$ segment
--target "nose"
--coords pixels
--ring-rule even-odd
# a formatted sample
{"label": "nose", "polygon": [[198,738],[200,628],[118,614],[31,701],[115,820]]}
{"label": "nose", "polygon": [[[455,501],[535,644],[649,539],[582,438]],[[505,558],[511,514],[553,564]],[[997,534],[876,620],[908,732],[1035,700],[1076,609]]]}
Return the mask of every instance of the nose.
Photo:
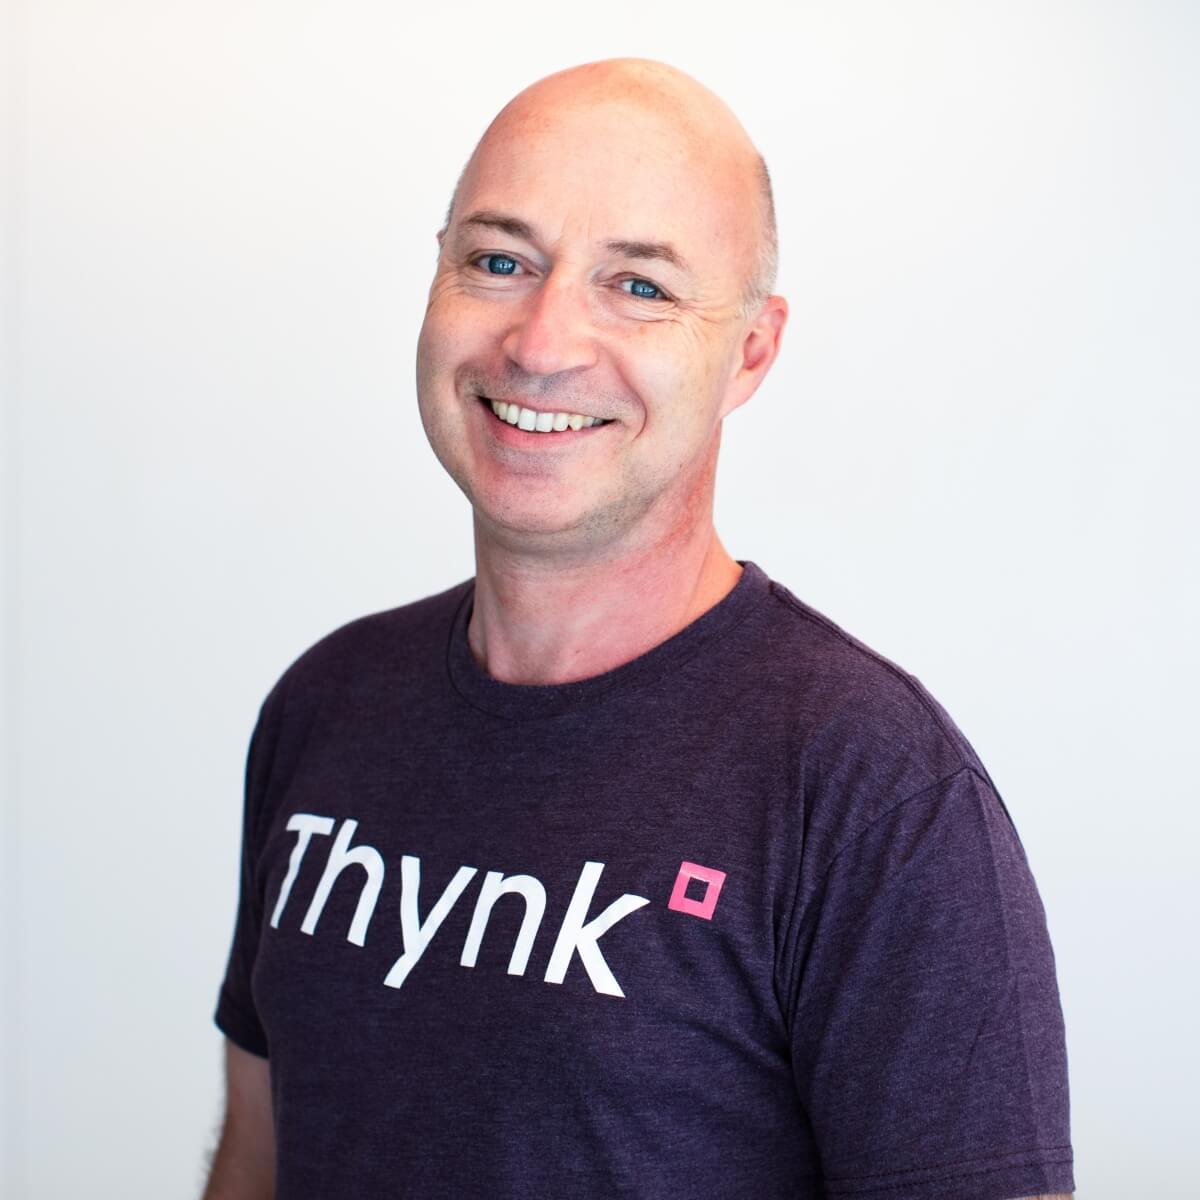
{"label": "nose", "polygon": [[552,273],[528,295],[502,343],[504,351],[510,360],[527,373],[546,376],[593,366],[597,359],[594,330],[586,296],[580,283]]}

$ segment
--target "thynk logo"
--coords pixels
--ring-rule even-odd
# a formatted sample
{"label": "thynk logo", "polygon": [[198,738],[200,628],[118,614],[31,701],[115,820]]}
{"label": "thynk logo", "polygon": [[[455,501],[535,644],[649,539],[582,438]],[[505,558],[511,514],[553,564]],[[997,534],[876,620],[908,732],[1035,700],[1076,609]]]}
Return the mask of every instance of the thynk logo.
{"label": "thynk logo", "polygon": [[[544,977],[546,983],[561,984],[577,954],[596,992],[621,998],[625,995],[599,948],[599,939],[619,922],[651,902],[647,898],[625,893],[589,920],[588,915],[605,864],[588,860],[583,866],[555,940]],[[422,920],[420,914],[421,863],[419,857],[403,855],[400,862],[401,884],[400,912],[403,949],[383,980],[387,987],[402,987],[446,918],[479,871],[473,866],[460,866]],[[359,822],[346,818],[330,845],[324,869],[299,929],[312,936],[338,877],[351,866],[361,867],[366,875],[346,939],[362,947],[384,883],[385,863],[378,850],[368,844],[350,845]],[[488,871],[482,880],[459,962],[463,967],[474,967],[493,906],[504,894],[520,895],[526,907],[508,964],[508,975],[524,975],[547,905],[546,887],[533,875]],[[686,862],[682,863],[667,908],[711,921],[725,873]],[[312,839],[333,835],[335,819],[308,813],[294,813],[285,828],[298,834],[269,924],[278,928]],[[693,879],[707,884],[703,899],[696,900],[685,895]]]}

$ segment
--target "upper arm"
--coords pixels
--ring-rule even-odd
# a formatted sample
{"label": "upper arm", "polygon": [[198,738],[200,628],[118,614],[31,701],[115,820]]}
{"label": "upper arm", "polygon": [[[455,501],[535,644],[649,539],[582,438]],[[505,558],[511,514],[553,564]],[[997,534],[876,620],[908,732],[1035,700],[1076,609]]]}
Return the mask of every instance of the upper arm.
{"label": "upper arm", "polygon": [[789,1021],[797,1090],[811,1122],[830,1190],[862,1190],[853,1180],[874,1176],[876,1189],[909,1184],[920,1170],[929,1184],[954,1189],[955,1173],[986,1177],[988,1194],[1015,1198],[1059,1196],[1072,1182],[1064,1029],[1044,911],[1019,840],[993,790],[974,770],[965,769],[893,807],[844,844],[813,891],[794,939]]}
{"label": "upper arm", "polygon": [[233,1126],[241,1137],[274,1160],[274,1123],[268,1059],[245,1051],[230,1039],[225,1038],[226,1103],[225,1123],[227,1128]]}
{"label": "upper arm", "polygon": [[226,1101],[224,1123],[208,1187],[205,1193],[206,1200],[230,1200],[273,1196],[275,1179],[275,1135],[269,1064],[268,1060],[245,1050],[226,1037],[225,1048]]}

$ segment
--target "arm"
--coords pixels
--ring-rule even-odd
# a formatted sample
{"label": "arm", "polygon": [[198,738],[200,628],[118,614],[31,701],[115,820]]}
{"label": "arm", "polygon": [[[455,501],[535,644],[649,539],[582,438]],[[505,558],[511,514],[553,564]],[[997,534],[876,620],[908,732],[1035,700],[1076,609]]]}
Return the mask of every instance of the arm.
{"label": "arm", "polygon": [[269,1200],[275,1193],[275,1137],[268,1061],[242,1049],[227,1038],[225,1044],[226,1088],[226,1111],[220,1140],[214,1156],[203,1200]]}
{"label": "arm", "polygon": [[[908,1185],[911,1168],[922,1169],[931,1192],[1022,1198],[1069,1195],[1073,1186],[1063,1028],[1053,958],[1040,900],[1019,840],[992,787],[972,769],[965,768],[886,811],[841,847],[812,889],[794,940],[789,1021],[798,1089],[815,1131],[828,1186],[875,1176],[875,1190]],[[955,1187],[956,1170],[973,1182]]]}

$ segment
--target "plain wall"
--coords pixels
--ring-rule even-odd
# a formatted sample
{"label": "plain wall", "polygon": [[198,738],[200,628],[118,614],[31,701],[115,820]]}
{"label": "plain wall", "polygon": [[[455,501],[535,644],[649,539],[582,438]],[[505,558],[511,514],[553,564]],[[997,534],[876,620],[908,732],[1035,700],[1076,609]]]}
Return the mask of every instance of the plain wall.
{"label": "plain wall", "polygon": [[211,1021],[235,912],[242,761],[258,703],[278,674],[307,644],[347,619],[436,591],[472,573],[468,507],[427,450],[415,407],[413,357],[439,226],[455,177],[491,114],[518,88],[560,66],[623,53],[659,57],[691,72],[731,102],[768,159],[775,182],[790,322],[781,359],[757,396],[727,421],[716,516],[725,544],[922,679],[976,745],[1014,816],[1047,908],[1066,1020],[1080,1197],[1195,1196],[1195,934],[1197,578],[1195,513],[1200,177],[1196,140],[1198,9],[1186,3],[770,3],[748,6],[616,1],[577,10],[549,0],[414,7],[391,3],[26,1],[0,16],[3,87],[4,684],[2,1184],[10,1197],[196,1197],[220,1112],[220,1036]]}

